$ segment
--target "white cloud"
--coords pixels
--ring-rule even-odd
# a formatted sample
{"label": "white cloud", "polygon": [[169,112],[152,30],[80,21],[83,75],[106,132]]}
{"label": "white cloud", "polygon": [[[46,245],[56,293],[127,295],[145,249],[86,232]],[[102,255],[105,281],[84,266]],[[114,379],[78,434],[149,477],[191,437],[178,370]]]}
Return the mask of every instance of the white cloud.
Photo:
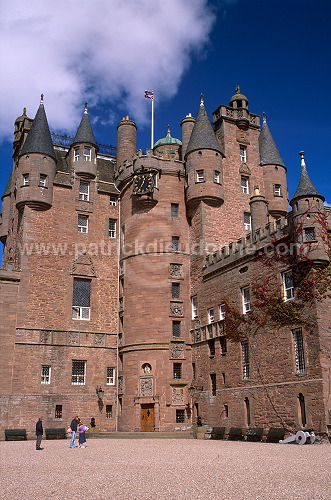
{"label": "white cloud", "polygon": [[0,134],[5,138],[12,138],[14,120],[26,106],[28,116],[33,117],[37,109],[41,92],[45,95],[45,106],[52,128],[67,131],[74,130],[81,116],[84,102],[88,101],[90,106],[107,103],[109,120],[114,120],[112,107],[121,102],[123,113],[131,115],[142,123],[146,120],[143,93],[145,89],[156,91],[160,100],[172,97],[176,92],[182,76],[192,57],[202,52],[208,44],[208,39],[215,17],[207,0],[70,0],[59,0],[52,2],[41,0],[2,0],[0,8],[0,64],[2,75],[0,86]]}

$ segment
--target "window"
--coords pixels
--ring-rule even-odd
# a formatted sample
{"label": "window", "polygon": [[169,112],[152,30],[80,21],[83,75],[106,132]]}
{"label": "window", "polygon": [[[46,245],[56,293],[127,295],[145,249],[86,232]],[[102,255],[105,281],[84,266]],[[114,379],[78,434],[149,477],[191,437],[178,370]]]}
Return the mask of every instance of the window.
{"label": "window", "polygon": [[194,361],[192,364],[192,375],[193,379],[196,379],[196,364]]}
{"label": "window", "polygon": [[241,176],[241,189],[243,194],[249,194],[249,178],[245,176]]}
{"label": "window", "polygon": [[297,328],[292,331],[294,344],[295,363],[296,365],[296,373],[305,373],[305,361],[304,350],[303,341],[302,330],[301,328]]}
{"label": "window", "polygon": [[182,363],[174,363],[173,366],[173,378],[176,379],[181,379],[182,377]]}
{"label": "window", "polygon": [[112,206],[116,206],[117,204],[117,198],[114,196],[110,196],[110,205]]}
{"label": "window", "polygon": [[23,174],[23,186],[28,186],[29,184],[29,174]]}
{"label": "window", "polygon": [[179,238],[180,237],[174,236],[172,238],[172,250],[175,251],[179,251]]}
{"label": "window", "polygon": [[91,280],[78,278],[74,278],[73,287],[73,294],[72,315],[72,319],[83,320],[90,320],[90,292]]}
{"label": "window", "polygon": [[305,427],[307,423],[306,412],[305,403],[305,399],[303,394],[301,393],[299,393],[298,398],[300,414],[300,419],[302,427]]}
{"label": "window", "polygon": [[244,228],[246,231],[250,231],[251,229],[251,214],[248,212],[244,212]]}
{"label": "window", "polygon": [[250,379],[250,364],[249,349],[249,345],[248,341],[243,341],[242,343],[241,341],[242,355],[243,377],[244,380]]}
{"label": "window", "polygon": [[250,292],[250,288],[249,287],[245,287],[241,289],[242,297],[243,310],[243,314],[245,314],[251,310]]}
{"label": "window", "polygon": [[85,233],[89,232],[88,231],[88,216],[84,215],[78,214],[78,232]]}
{"label": "window", "polygon": [[225,304],[220,304],[219,307],[219,314],[220,320],[224,320],[225,318]]}
{"label": "window", "polygon": [[173,321],[172,324],[172,333],[173,337],[180,337],[181,333],[181,322],[179,321]]}
{"label": "window", "polygon": [[106,382],[107,385],[114,385],[115,383],[115,368],[111,367],[107,367],[107,371]]}
{"label": "window", "polygon": [[249,397],[245,397],[244,401],[246,417],[246,423],[249,427],[251,423],[251,415],[250,406],[250,402],[248,398]]}
{"label": "window", "polygon": [[216,352],[215,349],[215,339],[210,339],[208,340],[209,356],[214,357]]}
{"label": "window", "polygon": [[106,405],[106,418],[112,418],[112,405]]}
{"label": "window", "polygon": [[80,152],[79,147],[75,147],[74,150],[74,161],[78,161],[79,159],[80,154],[79,154]]}
{"label": "window", "polygon": [[225,418],[228,418],[229,416],[229,411],[228,404],[224,404],[224,412]]}
{"label": "window", "polygon": [[286,271],[282,273],[283,287],[283,293],[284,301],[286,301],[290,300],[294,298],[294,291],[293,280],[292,271]]}
{"label": "window", "polygon": [[221,336],[220,339],[221,354],[224,355],[227,353],[227,340],[225,336]]}
{"label": "window", "polygon": [[41,374],[41,384],[50,384],[51,370],[51,366],[47,365],[42,365]]}
{"label": "window", "polygon": [[247,160],[247,150],[246,146],[240,145],[240,158],[241,162],[246,162]]}
{"label": "window", "polygon": [[315,229],[313,228],[304,228],[304,237],[305,241],[314,241],[316,239],[315,234]]}
{"label": "window", "polygon": [[89,199],[89,183],[87,182],[80,181],[79,194],[79,200],[86,201],[90,200]]}
{"label": "window", "polygon": [[176,412],[176,423],[184,423],[185,421],[185,410],[179,409],[177,409]]}
{"label": "window", "polygon": [[174,218],[178,218],[179,210],[179,204],[175,203],[171,203],[171,217]]}
{"label": "window", "polygon": [[172,296],[173,300],[175,298],[179,298],[180,296],[180,284],[178,283],[172,283],[171,286]]}
{"label": "window", "polygon": [[205,181],[204,170],[197,170],[196,173],[196,182],[199,183],[203,182]]}
{"label": "window", "polygon": [[210,323],[214,322],[215,319],[214,314],[214,309],[212,308],[210,309],[208,309],[208,322]]}
{"label": "window", "polygon": [[85,385],[86,381],[86,361],[77,360],[73,360],[72,363],[72,385]]}
{"label": "window", "polygon": [[55,419],[62,419],[62,405],[56,405],[55,408]]}
{"label": "window", "polygon": [[43,174],[40,174],[39,179],[39,187],[46,187],[46,182],[47,176]]}
{"label": "window", "polygon": [[218,183],[219,185],[220,181],[220,172],[218,171],[214,171],[214,183]]}
{"label": "window", "polygon": [[210,373],[211,385],[211,390],[212,396],[216,396],[216,392],[217,388],[216,383],[216,375],[217,374],[213,373],[211,375]]}
{"label": "window", "polygon": [[116,238],[116,230],[117,220],[115,219],[109,219],[109,237],[112,238]]}
{"label": "window", "polygon": [[198,316],[198,306],[197,297],[195,296],[196,297],[192,297],[191,301],[192,309],[192,319],[196,319]]}
{"label": "window", "polygon": [[91,161],[91,148],[86,146],[84,146],[84,150],[83,154],[85,162],[86,161]]}
{"label": "window", "polygon": [[279,197],[283,196],[281,194],[281,185],[279,184],[275,184],[274,187],[274,195],[275,197]]}

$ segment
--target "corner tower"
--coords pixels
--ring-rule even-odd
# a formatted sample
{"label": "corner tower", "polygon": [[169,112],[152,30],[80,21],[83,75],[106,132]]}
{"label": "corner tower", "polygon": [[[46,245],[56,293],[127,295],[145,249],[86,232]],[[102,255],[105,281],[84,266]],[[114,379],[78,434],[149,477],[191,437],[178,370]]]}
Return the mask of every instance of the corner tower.
{"label": "corner tower", "polygon": [[84,112],[75,137],[69,152],[71,162],[74,167],[75,173],[82,178],[93,179],[96,177],[97,167],[97,155],[98,149],[88,114],[88,110],[87,103],[85,103]]}

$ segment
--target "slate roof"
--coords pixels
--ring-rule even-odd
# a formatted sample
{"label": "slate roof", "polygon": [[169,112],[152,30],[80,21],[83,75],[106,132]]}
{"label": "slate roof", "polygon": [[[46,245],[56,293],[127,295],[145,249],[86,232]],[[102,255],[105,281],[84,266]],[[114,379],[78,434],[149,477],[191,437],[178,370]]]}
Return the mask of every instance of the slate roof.
{"label": "slate roof", "polygon": [[79,126],[75,137],[73,143],[89,143],[97,147],[97,145],[92,128],[89,117],[87,111],[87,105],[85,105],[85,107],[83,115]]}
{"label": "slate roof", "polygon": [[191,135],[185,155],[185,157],[191,152],[196,150],[205,149],[210,149],[223,153],[217,140],[213,129],[205,108],[202,96],[201,95],[200,105],[194,126]]}
{"label": "slate roof", "polygon": [[266,121],[265,114],[263,116],[263,123],[260,134],[259,139],[260,165],[276,165],[285,166],[274,140],[272,136]]}
{"label": "slate roof", "polygon": [[325,201],[325,199],[316,189],[312,183],[309,176],[306,166],[304,158],[304,153],[300,151],[301,159],[301,173],[298,187],[291,201],[292,201],[296,198],[308,196],[317,196]]}
{"label": "slate roof", "polygon": [[38,153],[50,156],[56,161],[56,155],[54,150],[50,132],[44,107],[43,100],[42,100],[39,107],[34,120],[33,121],[31,127],[21,151],[20,156],[33,153]]}
{"label": "slate roof", "polygon": [[2,196],[5,196],[10,194],[11,192],[11,187],[12,175],[12,171],[11,173],[8,180],[6,187]]}

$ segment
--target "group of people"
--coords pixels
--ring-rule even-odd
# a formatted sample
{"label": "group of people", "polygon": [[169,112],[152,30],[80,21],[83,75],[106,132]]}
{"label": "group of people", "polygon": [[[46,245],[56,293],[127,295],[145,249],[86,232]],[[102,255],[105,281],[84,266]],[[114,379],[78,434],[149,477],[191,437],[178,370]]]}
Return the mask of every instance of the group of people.
{"label": "group of people", "polygon": [[[82,448],[85,448],[86,439],[85,432],[89,429],[83,423],[77,415],[71,422],[70,427],[67,431],[71,433],[70,445],[68,447],[73,448],[77,447],[75,444],[75,440],[77,433],[79,434],[78,447]],[[36,450],[43,450],[41,444],[43,433],[42,417],[40,417],[36,424]],[[95,426],[95,420],[93,417],[91,420],[91,425]]]}

